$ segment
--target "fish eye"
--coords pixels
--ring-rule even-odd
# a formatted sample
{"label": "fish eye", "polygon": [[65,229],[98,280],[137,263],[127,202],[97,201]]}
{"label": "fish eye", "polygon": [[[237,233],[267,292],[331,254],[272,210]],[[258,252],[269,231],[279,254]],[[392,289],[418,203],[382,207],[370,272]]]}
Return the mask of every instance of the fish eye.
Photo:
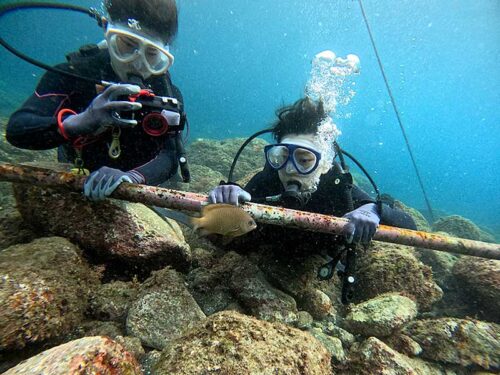
{"label": "fish eye", "polygon": [[248,223],[248,225],[252,226],[254,223],[251,219]]}

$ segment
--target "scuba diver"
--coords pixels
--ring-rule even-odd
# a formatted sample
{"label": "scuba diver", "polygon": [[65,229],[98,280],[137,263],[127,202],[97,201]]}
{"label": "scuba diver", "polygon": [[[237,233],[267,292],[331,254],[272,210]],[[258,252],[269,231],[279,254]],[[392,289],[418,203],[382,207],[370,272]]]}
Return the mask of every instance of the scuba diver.
{"label": "scuba diver", "polygon": [[100,200],[108,196],[123,182],[158,185],[176,174],[180,162],[185,162],[181,134],[186,122],[182,93],[172,82],[168,70],[175,60],[168,48],[177,32],[178,24],[176,0],[105,0],[105,6],[109,16],[102,19],[105,39],[97,45],[87,45],[67,56],[68,62],[55,66],[58,70],[103,81],[104,86],[97,86],[93,80],[76,79],[70,75],[49,71],[42,77],[35,91],[18,110],[11,115],[6,130],[6,139],[16,147],[37,150],[42,150],[58,147],[58,161],[74,163],[78,170],[88,175],[84,185],[84,194],[92,200]]}
{"label": "scuba diver", "polygon": [[249,201],[345,218],[350,221],[344,228],[343,236],[333,236],[329,234],[299,231],[295,229],[269,225],[259,225],[257,229],[233,243],[234,248],[244,249],[246,244],[255,249],[257,243],[272,244],[273,252],[283,250],[286,256],[304,254],[326,250],[328,255],[335,256],[335,242],[359,243],[366,244],[370,242],[379,224],[383,224],[410,229],[417,229],[412,217],[402,211],[376,201],[353,183],[352,175],[330,156],[335,156],[333,142],[325,142],[319,131],[322,123],[329,118],[321,102],[315,102],[306,97],[299,100],[292,105],[277,110],[278,119],[271,130],[277,144],[268,145],[264,148],[266,161],[264,169],[253,176],[244,188],[234,183],[222,183],[209,193],[209,200],[213,203],[223,203],[238,204],[238,201]]}
{"label": "scuba diver", "polygon": [[[355,273],[356,245],[361,244],[368,244],[377,230],[379,223],[409,229],[416,229],[415,223],[409,215],[400,210],[374,199],[354,184],[351,174],[347,170],[342,155],[344,151],[323,132],[323,125],[333,125],[321,101],[316,102],[306,97],[298,100],[293,105],[282,108],[277,111],[278,118],[273,127],[256,133],[246,141],[240,149],[235,159],[250,140],[262,133],[271,131],[277,143],[268,145],[264,148],[266,163],[264,169],[253,176],[244,188],[233,182],[226,183],[223,181],[209,193],[209,201],[213,203],[227,203],[237,205],[239,201],[249,201],[333,216],[343,217],[349,220],[341,235],[305,231],[273,225],[258,224],[257,229],[232,241],[230,247],[241,252],[268,249],[276,256],[286,260],[292,257],[298,262],[314,253],[326,255],[327,262],[318,269],[318,277],[323,280],[329,280],[336,271],[342,279],[342,290],[341,299],[343,303],[349,303],[353,297],[356,280]],[[336,153],[341,160],[340,164],[334,160]],[[235,163],[234,161],[229,177],[230,182]]]}

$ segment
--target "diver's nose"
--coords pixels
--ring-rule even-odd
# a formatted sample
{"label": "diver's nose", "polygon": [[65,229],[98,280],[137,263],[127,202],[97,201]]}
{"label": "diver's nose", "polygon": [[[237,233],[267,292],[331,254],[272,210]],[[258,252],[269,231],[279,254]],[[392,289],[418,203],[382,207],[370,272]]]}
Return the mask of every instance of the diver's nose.
{"label": "diver's nose", "polygon": [[287,174],[292,174],[296,173],[296,170],[292,162],[290,161],[288,161],[286,165],[285,170]]}

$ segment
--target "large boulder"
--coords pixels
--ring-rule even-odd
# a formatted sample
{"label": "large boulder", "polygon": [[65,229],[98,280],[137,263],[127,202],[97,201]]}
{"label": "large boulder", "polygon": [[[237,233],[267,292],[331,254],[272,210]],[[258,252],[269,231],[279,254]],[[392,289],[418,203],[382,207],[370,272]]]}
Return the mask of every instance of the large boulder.
{"label": "large boulder", "polygon": [[416,209],[406,205],[402,202],[394,199],[394,208],[398,208],[410,216],[411,216],[415,223],[418,231],[431,232],[431,227],[426,219],[422,213]]}
{"label": "large boulder", "polygon": [[7,371],[2,375],[29,375],[34,374],[49,375],[62,375],[71,374],[75,375],[98,374],[141,375],[141,372],[137,360],[120,344],[106,337],[96,336],[94,337],[86,337],[63,344],[45,351],[21,363]]}
{"label": "large boulder", "polygon": [[421,356],[425,358],[450,364],[455,364],[463,366],[470,366],[475,365],[480,366],[485,369],[494,369],[498,370],[500,367],[500,325],[473,320],[469,320],[450,318],[443,318],[416,321],[412,322],[404,329],[404,333],[419,343],[423,350]]}
{"label": "large boulder", "polygon": [[158,349],[163,349],[167,344],[181,335],[184,331],[203,319],[205,315],[187,289],[182,276],[172,269],[167,268],[153,273],[152,276],[143,283],[139,297],[132,304],[129,310],[126,322],[127,332],[130,336],[135,336],[140,338],[143,344]]}
{"label": "large boulder", "polygon": [[454,264],[453,273],[459,285],[457,289],[464,304],[474,307],[474,310],[483,318],[500,324],[500,261],[464,256]]}
{"label": "large boulder", "polygon": [[145,264],[155,268],[160,268],[165,265],[171,265],[179,269],[186,269],[190,261],[190,250],[177,223],[171,220],[163,219],[150,209],[142,204],[110,199],[100,202],[92,202],[87,200],[80,194],[63,192],[35,187],[17,185],[14,189],[19,209],[25,220],[42,233],[65,237],[76,243],[85,250],[101,259],[114,261],[139,267]]}
{"label": "large boulder", "polygon": [[442,297],[442,291],[439,287],[433,280],[431,268],[421,263],[415,256],[412,248],[405,246],[373,241],[369,249],[364,253],[360,254],[357,271],[358,281],[355,292],[356,300],[361,301],[373,298],[380,294],[388,292],[398,292],[405,295],[410,296],[416,300],[419,310],[425,311],[431,309],[432,305]]}
{"label": "large boulder", "polygon": [[180,178],[176,179],[172,179],[161,185],[164,187],[177,190],[194,192],[199,193],[206,194],[219,184],[221,180],[225,180],[227,177],[223,175],[218,171],[212,169],[204,165],[194,164],[190,164],[189,166],[191,177],[191,181],[187,183],[182,182]]}
{"label": "large boulder", "polygon": [[393,332],[399,329],[417,316],[417,307],[415,302],[409,298],[396,293],[387,293],[370,300],[361,303],[352,307],[344,322],[347,326],[350,332],[367,336],[371,336],[382,337],[391,335]]}
{"label": "large boulder", "polygon": [[83,320],[90,291],[95,288],[98,282],[97,276],[89,267],[82,257],[79,249],[65,239],[57,237],[39,239],[27,244],[15,245],[7,248],[0,252],[0,328],[0,349],[8,349],[21,348],[30,343],[41,342],[48,339],[58,338],[67,334]]}
{"label": "large boulder", "polygon": [[5,207],[0,207],[0,250],[15,244],[23,243],[27,243],[36,238],[36,234],[26,225],[19,212],[12,205],[8,205]]}
{"label": "large boulder", "polygon": [[326,348],[309,334],[279,323],[271,323],[263,321],[234,312],[227,311],[212,315],[165,348],[159,361],[154,368],[152,373],[158,375],[192,375],[212,372],[223,374],[274,374],[307,375],[312,374],[323,375],[331,373],[330,356]]}
{"label": "large boulder", "polygon": [[475,224],[470,220],[465,218],[458,215],[453,215],[439,218],[433,225],[433,230],[446,232],[456,237],[474,240],[482,240],[487,239],[487,234],[483,231]]}

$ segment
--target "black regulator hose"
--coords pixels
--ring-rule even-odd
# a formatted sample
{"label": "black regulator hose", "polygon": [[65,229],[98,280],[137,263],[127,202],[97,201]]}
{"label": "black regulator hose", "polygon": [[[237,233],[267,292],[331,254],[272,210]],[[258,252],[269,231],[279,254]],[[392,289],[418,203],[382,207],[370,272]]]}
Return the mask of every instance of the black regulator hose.
{"label": "black regulator hose", "polygon": [[[0,6],[0,20],[5,14],[19,10],[30,9],[58,9],[74,11],[85,14],[96,20],[99,26],[102,26],[105,19],[96,9],[92,8],[88,9],[83,7],[65,4],[59,4],[44,2],[20,2],[22,3],[10,4]],[[31,64],[51,72],[62,74],[77,79],[82,80],[101,85],[107,83],[93,78],[80,76],[80,75],[59,69],[43,63],[24,54],[13,47],[9,44],[0,36],[0,44],[14,55]]]}
{"label": "black regulator hose", "polygon": [[252,140],[261,135],[265,133],[271,132],[274,130],[270,128],[259,131],[251,136],[241,145],[234,158],[228,175],[228,182],[234,182],[233,179],[234,170],[238,159],[241,153],[244,149]]}

